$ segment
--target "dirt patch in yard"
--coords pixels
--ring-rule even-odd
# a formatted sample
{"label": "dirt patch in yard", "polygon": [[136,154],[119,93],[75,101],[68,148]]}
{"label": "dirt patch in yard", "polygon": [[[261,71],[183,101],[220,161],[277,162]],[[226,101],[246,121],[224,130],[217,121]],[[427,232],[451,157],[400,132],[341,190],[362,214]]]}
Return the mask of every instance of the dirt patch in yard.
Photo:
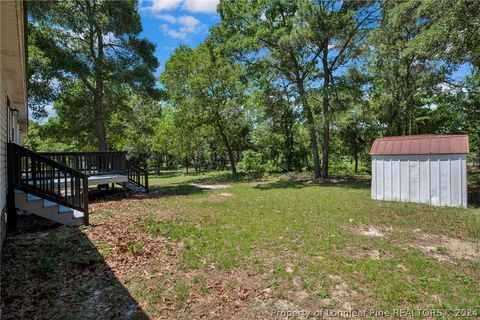
{"label": "dirt patch in yard", "polygon": [[480,261],[480,244],[453,238],[446,236],[422,232],[416,229],[412,238],[408,245],[411,247],[418,249],[428,255],[440,261],[450,261],[453,259],[464,259],[472,261]]}
{"label": "dirt patch in yard", "polygon": [[361,225],[360,226],[352,227],[346,227],[351,230],[354,234],[373,238],[377,237],[382,238],[386,236],[389,232],[393,231],[393,227],[378,226],[372,225],[367,226]]}
{"label": "dirt patch in yard", "polygon": [[353,248],[355,249],[350,249],[344,252],[343,255],[346,256],[350,257],[356,260],[370,259],[371,260],[384,260],[390,258],[391,258],[391,254],[388,253],[377,249],[375,248]]}
{"label": "dirt patch in yard", "polygon": [[[282,290],[281,286],[273,290],[269,289],[264,290],[270,292],[270,298],[260,302],[258,310],[262,310],[264,314],[270,316],[265,318],[288,318],[285,313],[296,310],[303,312],[295,318],[309,318],[308,313],[310,313],[310,317],[317,312],[326,308],[332,308],[337,311],[346,312],[360,308],[363,304],[363,297],[344,282],[340,276],[336,275],[330,275],[329,278],[330,285],[326,286],[317,286],[313,289],[307,290],[301,288],[301,281],[297,278],[293,279],[294,288],[290,288],[287,290]],[[278,315],[272,317],[272,313]],[[276,293],[283,292],[279,295]]]}
{"label": "dirt patch in yard", "polygon": [[231,185],[229,184],[207,184],[195,183],[191,183],[190,185],[198,188],[207,189],[224,189],[231,188]]}

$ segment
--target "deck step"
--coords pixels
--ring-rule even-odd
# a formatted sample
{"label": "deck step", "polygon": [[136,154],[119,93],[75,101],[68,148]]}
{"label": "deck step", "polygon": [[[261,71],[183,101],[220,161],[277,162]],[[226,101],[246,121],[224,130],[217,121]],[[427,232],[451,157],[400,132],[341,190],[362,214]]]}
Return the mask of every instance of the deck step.
{"label": "deck step", "polygon": [[73,210],[73,214],[74,218],[79,219],[79,218],[83,218],[84,217],[84,213],[80,211],[76,210]]}
{"label": "deck step", "polygon": [[132,183],[128,183],[127,186],[127,188],[135,192],[145,192],[145,189],[144,188]]}
{"label": "deck step", "polygon": [[37,196],[31,194],[27,194],[26,200],[29,201],[41,200],[41,198]]}
{"label": "deck step", "polygon": [[46,200],[44,200],[43,203],[43,207],[53,207],[58,205],[57,203]]}
{"label": "deck step", "polygon": [[59,213],[62,214],[67,213],[71,213],[73,210],[74,209],[61,205],[59,205],[58,210]]}
{"label": "deck step", "polygon": [[70,208],[28,193],[23,192],[20,190],[16,190],[15,203],[17,208],[30,213],[70,226],[79,226],[84,224],[84,219],[85,217],[83,212]]}

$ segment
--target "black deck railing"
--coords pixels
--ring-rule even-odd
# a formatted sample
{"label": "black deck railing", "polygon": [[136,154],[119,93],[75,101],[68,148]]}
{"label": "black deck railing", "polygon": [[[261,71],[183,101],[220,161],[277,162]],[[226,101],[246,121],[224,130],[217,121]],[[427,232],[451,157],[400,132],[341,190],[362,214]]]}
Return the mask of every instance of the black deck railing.
{"label": "black deck railing", "polygon": [[126,158],[126,152],[110,151],[103,152],[46,152],[40,153],[41,155],[52,159],[89,176],[107,174],[126,174],[127,171],[126,166],[127,161]]}
{"label": "black deck railing", "polygon": [[[149,192],[148,171],[130,163],[126,159],[126,152],[109,151],[103,152],[47,152],[37,153],[17,144],[9,143],[7,156],[9,176],[8,185],[9,212],[15,212],[14,195],[15,188],[71,208],[84,212],[85,224],[88,224],[88,177],[96,175],[117,174],[128,176],[129,182]],[[16,214],[12,214],[10,219],[12,230],[16,227]]]}
{"label": "black deck railing", "polygon": [[129,182],[134,184],[142,188],[147,192],[149,191],[148,182],[148,171],[127,161],[126,156],[126,152],[118,151],[107,151],[103,152],[44,152],[39,154],[66,165],[89,176],[107,174],[119,174],[128,176]]}
{"label": "black deck railing", "polygon": [[148,174],[149,176],[148,170],[142,168],[132,164],[132,163],[127,162],[127,173],[129,181],[129,182],[134,184],[140,187],[145,189],[145,192],[149,193],[149,189]]}
{"label": "black deck railing", "polygon": [[14,210],[10,207],[9,211],[15,212],[14,197],[14,190],[18,189],[30,194],[38,196],[42,198],[83,212],[85,224],[88,224],[88,177],[86,174],[45,156],[13,143],[8,143],[7,147],[8,171],[8,187],[9,201]]}

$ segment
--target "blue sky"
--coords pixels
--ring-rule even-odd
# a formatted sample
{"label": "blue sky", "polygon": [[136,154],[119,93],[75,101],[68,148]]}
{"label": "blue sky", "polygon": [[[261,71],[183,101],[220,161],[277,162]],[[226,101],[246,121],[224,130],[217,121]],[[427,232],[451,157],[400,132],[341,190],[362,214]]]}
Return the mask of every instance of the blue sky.
{"label": "blue sky", "polygon": [[[208,35],[209,28],[219,22],[219,18],[216,9],[219,0],[140,0],[140,10],[143,28],[142,36],[156,44],[156,55],[159,61],[160,65],[156,73],[157,78],[161,74],[169,57],[175,49],[183,43],[191,47],[195,47],[201,43]],[[471,73],[471,67],[465,64],[460,66],[456,72],[452,75],[454,79],[461,81]]]}
{"label": "blue sky", "polygon": [[175,49],[183,43],[191,47],[195,47],[201,43],[208,35],[208,31],[210,27],[219,22],[219,17],[215,10],[219,0],[144,0],[140,2],[140,11],[142,19],[143,31],[141,35],[156,44],[156,55],[159,61],[160,66],[156,73],[157,77],[162,72],[169,57]]}
{"label": "blue sky", "polygon": [[[220,21],[219,15],[217,14],[216,9],[219,0],[139,0],[139,5],[143,29],[141,36],[156,44],[156,49],[155,53],[161,66],[156,71],[157,77],[161,74],[169,57],[175,49],[182,44],[192,47],[196,47],[208,36],[209,28]],[[463,65],[454,73],[453,78],[457,80],[463,80],[465,76],[471,73],[471,67],[468,65]],[[55,115],[52,104],[45,106],[49,116]],[[45,121],[47,119],[42,119],[41,122]]]}
{"label": "blue sky", "polygon": [[[191,47],[196,47],[207,37],[209,28],[220,21],[216,8],[219,0],[139,0],[139,4],[143,30],[141,36],[156,44],[156,49],[155,53],[158,59],[160,66],[155,73],[157,77],[161,74],[169,57],[178,46],[185,44]],[[45,106],[48,116],[44,119],[39,119],[35,121],[44,122],[50,117],[55,115],[55,111],[52,103]],[[30,113],[30,119],[33,119],[31,112]]]}

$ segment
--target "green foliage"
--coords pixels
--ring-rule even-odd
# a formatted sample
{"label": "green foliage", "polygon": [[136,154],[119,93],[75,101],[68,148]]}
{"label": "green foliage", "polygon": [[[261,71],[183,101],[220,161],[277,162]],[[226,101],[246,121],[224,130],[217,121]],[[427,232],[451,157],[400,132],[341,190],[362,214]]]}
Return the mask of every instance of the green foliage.
{"label": "green foliage", "polygon": [[143,242],[136,240],[129,240],[127,243],[127,248],[129,253],[135,254],[143,250],[144,246],[145,246]]}
{"label": "green foliage", "polygon": [[[229,170],[236,176],[236,166],[248,172],[313,170],[316,177],[337,174],[370,173],[369,149],[373,140],[383,135],[469,133],[472,156],[480,155],[479,39],[476,24],[479,4],[473,1],[309,1],[248,0],[220,1],[218,9],[222,21],[211,28],[209,37],[196,48],[181,46],[171,55],[160,78],[162,92],[153,89],[154,80],[152,73],[157,64],[151,43],[138,37],[141,27],[135,0],[115,4],[111,1],[83,0],[76,1],[32,3],[29,49],[31,109],[36,117],[46,113],[41,107],[54,100],[55,116],[42,123],[31,123],[26,146],[39,151],[94,150],[98,148],[103,128],[109,148],[127,151],[129,159],[142,166],[154,167],[157,175],[165,168],[184,167],[187,173],[211,170]],[[93,35],[94,54],[87,50],[91,26],[103,36]],[[453,77],[460,67],[468,72],[464,79]],[[99,57],[99,39],[103,40],[104,58]],[[70,10],[78,10],[75,20],[65,13]]]}
{"label": "green foliage", "polygon": [[180,139],[185,139],[180,144],[183,148],[187,163],[192,155],[192,150],[199,141],[195,141],[200,130],[207,128],[214,129],[227,152],[231,170],[234,175],[236,174],[236,160],[234,156],[234,148],[240,144],[236,140],[238,136],[248,129],[248,123],[244,117],[246,111],[243,99],[243,95],[246,88],[246,83],[243,79],[241,66],[231,63],[220,54],[219,47],[214,42],[214,38],[209,38],[195,50],[184,46],[177,49],[167,62],[165,70],[160,79],[164,85],[168,94],[168,98],[173,107],[177,110],[176,116],[178,120],[176,124],[183,130]]}
{"label": "green foliage", "polygon": [[140,226],[142,230],[152,234],[155,234],[174,239],[179,240],[183,238],[190,233],[194,232],[195,228],[184,224],[180,222],[172,221],[157,221],[154,217],[149,217],[144,220],[142,225]]}
{"label": "green foliage", "polygon": [[55,263],[53,259],[47,256],[40,256],[39,258],[35,260],[35,269],[40,275],[45,276],[49,276],[50,272],[52,272]]}
{"label": "green foliage", "polygon": [[174,284],[174,289],[175,297],[177,304],[181,305],[188,297],[189,295],[189,289],[188,285],[185,281],[181,280]]}
{"label": "green foliage", "polygon": [[239,168],[247,172],[260,172],[265,170],[265,164],[263,160],[263,155],[259,152],[257,152],[253,150],[245,150],[242,154],[242,159],[239,163]]}
{"label": "green foliage", "polygon": [[125,101],[132,93],[155,94],[153,72],[159,65],[153,53],[155,48],[153,44],[138,37],[142,29],[136,0],[116,2],[97,0],[83,0],[81,1],[33,1],[29,3],[29,32],[30,92],[34,115],[42,116],[41,103],[55,100],[54,107],[58,120],[50,123],[59,137],[65,136],[69,140],[77,140],[80,145],[86,149],[97,147],[101,149],[107,149],[108,125],[113,114],[125,106]]}

